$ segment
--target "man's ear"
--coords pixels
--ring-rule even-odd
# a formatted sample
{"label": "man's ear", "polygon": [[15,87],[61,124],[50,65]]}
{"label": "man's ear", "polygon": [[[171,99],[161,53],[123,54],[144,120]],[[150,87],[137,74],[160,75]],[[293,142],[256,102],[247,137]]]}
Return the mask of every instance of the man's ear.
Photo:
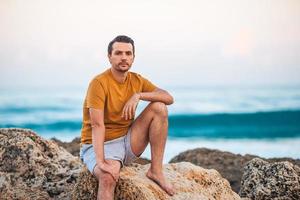
{"label": "man's ear", "polygon": [[107,54],[108,59],[111,64],[111,54]]}

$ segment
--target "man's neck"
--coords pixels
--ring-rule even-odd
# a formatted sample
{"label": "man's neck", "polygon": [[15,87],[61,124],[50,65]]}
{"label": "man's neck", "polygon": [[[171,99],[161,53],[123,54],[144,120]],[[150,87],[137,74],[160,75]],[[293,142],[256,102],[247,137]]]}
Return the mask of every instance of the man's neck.
{"label": "man's neck", "polygon": [[121,72],[116,70],[112,67],[110,69],[115,80],[120,83],[124,83],[126,79],[128,72],[129,71],[125,72]]}

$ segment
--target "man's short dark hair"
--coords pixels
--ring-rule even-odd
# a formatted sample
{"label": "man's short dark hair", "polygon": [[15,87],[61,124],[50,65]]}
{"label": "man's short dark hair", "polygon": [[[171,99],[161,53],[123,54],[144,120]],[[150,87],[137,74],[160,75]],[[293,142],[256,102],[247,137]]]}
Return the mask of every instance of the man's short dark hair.
{"label": "man's short dark hair", "polygon": [[135,54],[135,50],[134,41],[129,37],[124,35],[120,35],[116,37],[109,43],[108,48],[108,54],[111,55],[113,47],[112,49],[112,47],[115,42],[130,43],[132,45],[133,49],[133,55]]}

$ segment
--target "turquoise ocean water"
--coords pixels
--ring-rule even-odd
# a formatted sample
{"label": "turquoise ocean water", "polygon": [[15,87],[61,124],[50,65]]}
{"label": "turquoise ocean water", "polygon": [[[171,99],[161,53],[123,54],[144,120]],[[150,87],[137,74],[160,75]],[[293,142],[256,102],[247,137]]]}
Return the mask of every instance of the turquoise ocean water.
{"label": "turquoise ocean water", "polygon": [[[200,147],[204,147],[229,151],[242,154],[254,154],[266,157],[287,157],[300,158],[300,87],[293,87],[244,88],[206,87],[175,87],[166,88],[175,98],[175,103],[168,107],[169,113],[169,136],[166,148],[164,162],[168,162],[172,157],[185,150]],[[82,104],[85,94],[85,88],[50,88],[36,89],[0,89],[0,128],[11,127],[31,128],[43,137],[48,139],[54,137],[64,141],[70,141],[75,137],[80,137],[82,114]],[[140,102],[137,113],[138,115],[147,104],[147,102]],[[150,151],[149,146],[142,156],[150,158]]]}

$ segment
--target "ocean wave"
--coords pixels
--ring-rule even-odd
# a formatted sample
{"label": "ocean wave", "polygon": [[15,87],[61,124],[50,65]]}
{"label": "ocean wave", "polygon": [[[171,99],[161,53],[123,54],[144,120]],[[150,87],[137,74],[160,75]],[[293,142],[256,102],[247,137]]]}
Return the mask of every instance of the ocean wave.
{"label": "ocean wave", "polygon": [[[169,137],[174,138],[234,138],[283,138],[300,137],[300,110],[292,111],[287,110],[285,111],[263,112],[252,113],[224,114],[196,114],[174,115],[169,115]],[[4,123],[0,124],[0,128],[16,127],[33,129],[38,132],[42,131],[53,132],[64,130],[80,132],[82,122],[78,119],[69,119],[63,120],[61,119],[56,121],[33,122],[21,123]]]}
{"label": "ocean wave", "polygon": [[59,131],[63,130],[76,131],[80,129],[81,127],[81,121],[77,121],[67,120],[66,121],[62,121],[45,123],[32,123],[14,124],[6,124],[0,125],[0,128],[10,128],[14,127],[31,129],[38,132],[43,131],[49,132],[50,131]]}
{"label": "ocean wave", "polygon": [[8,107],[1,107],[0,110],[1,113],[12,114],[17,114],[30,113],[43,112],[47,111],[56,112],[66,112],[72,110],[72,109],[67,107],[49,106],[39,106],[33,107],[35,106],[12,106]]}
{"label": "ocean wave", "polygon": [[220,114],[210,114],[202,115],[198,114],[192,115],[174,115],[169,117],[170,137],[190,137],[213,138],[267,138],[300,137],[300,111],[283,111],[261,112],[252,113]]}

